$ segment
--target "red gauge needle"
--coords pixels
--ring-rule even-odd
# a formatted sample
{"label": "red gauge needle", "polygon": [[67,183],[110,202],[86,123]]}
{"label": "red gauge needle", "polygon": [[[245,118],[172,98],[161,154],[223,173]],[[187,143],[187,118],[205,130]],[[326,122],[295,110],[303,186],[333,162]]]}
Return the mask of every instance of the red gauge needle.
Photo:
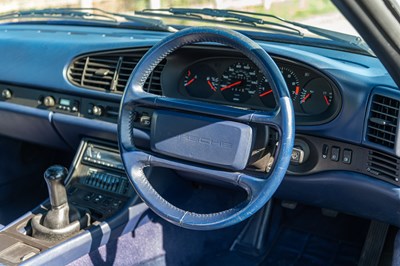
{"label": "red gauge needle", "polygon": [[231,84],[221,88],[220,90],[223,91],[230,88],[240,84],[243,82],[240,80]]}
{"label": "red gauge needle", "polygon": [[210,87],[213,91],[216,91],[216,89],[213,85],[210,80],[207,80],[207,82]]}
{"label": "red gauge needle", "polygon": [[311,93],[309,93],[302,99],[301,103],[304,103],[311,95]]}
{"label": "red gauge needle", "polygon": [[295,94],[298,95],[300,91],[300,87],[298,86],[296,86],[295,89]]}
{"label": "red gauge needle", "polygon": [[185,87],[189,85],[195,81],[197,79],[195,77],[190,80],[185,84],[184,85]]}
{"label": "red gauge needle", "polygon": [[324,97],[325,101],[328,106],[330,105],[330,103],[326,95],[324,95]]}
{"label": "red gauge needle", "polygon": [[273,92],[272,91],[272,90],[273,89],[269,90],[259,95],[261,97],[263,97]]}

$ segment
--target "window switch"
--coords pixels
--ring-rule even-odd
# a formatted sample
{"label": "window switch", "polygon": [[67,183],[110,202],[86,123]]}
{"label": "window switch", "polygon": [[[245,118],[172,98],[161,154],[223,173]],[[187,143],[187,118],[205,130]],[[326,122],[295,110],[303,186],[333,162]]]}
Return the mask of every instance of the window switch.
{"label": "window switch", "polygon": [[342,162],[346,164],[351,164],[352,156],[352,150],[346,149],[343,150],[343,155]]}
{"label": "window switch", "polygon": [[330,159],[333,161],[339,161],[340,155],[340,148],[338,147],[332,147],[331,151],[331,155]]}

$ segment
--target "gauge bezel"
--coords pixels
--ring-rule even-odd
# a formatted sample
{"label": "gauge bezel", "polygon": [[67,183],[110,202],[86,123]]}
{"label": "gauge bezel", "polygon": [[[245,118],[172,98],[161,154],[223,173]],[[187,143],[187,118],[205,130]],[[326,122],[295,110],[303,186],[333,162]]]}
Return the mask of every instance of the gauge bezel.
{"label": "gauge bezel", "polygon": [[[210,65],[221,75],[224,69],[228,66],[238,61],[250,63],[251,66],[255,67],[253,63],[248,59],[244,57],[239,53],[229,48],[201,45],[203,46],[192,46],[181,49],[179,53],[175,53],[167,58],[167,63],[161,76],[163,88],[163,92],[169,97],[173,97],[199,101],[202,100],[213,103],[227,105],[242,108],[246,108],[256,110],[271,110],[275,108],[265,106],[259,97],[252,97],[253,99],[244,103],[227,102],[218,90],[209,98],[205,99],[192,97],[184,93],[177,93],[176,82],[182,83],[184,70],[188,67],[197,63],[203,63],[210,62]],[[327,75],[314,67],[299,61],[272,54],[272,58],[275,60],[279,67],[286,64],[292,68],[298,68],[305,72],[311,72],[317,77],[322,77],[329,83],[333,91],[333,98],[332,103],[326,112],[315,115],[311,115],[299,112],[296,113],[296,125],[318,125],[327,123],[333,120],[340,112],[342,104],[342,99],[341,92],[337,84]],[[176,70],[179,66],[182,70],[178,76]],[[170,77],[175,75],[175,79]]]}

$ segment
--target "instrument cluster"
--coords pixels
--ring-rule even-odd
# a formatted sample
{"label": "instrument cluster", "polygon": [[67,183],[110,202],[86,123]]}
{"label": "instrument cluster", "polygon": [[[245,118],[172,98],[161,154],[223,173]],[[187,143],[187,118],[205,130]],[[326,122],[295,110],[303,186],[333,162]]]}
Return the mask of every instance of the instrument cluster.
{"label": "instrument cluster", "polygon": [[[200,60],[185,67],[180,79],[179,94],[186,98],[201,99],[208,101],[255,109],[274,109],[276,106],[274,95],[268,80],[256,66],[250,61],[246,59],[230,58],[207,58],[209,59]],[[306,66],[286,60],[274,58],[285,80],[293,102],[295,112],[297,116],[314,117],[318,116],[323,120],[332,117],[338,110],[340,106],[340,94],[334,83],[318,71]]]}

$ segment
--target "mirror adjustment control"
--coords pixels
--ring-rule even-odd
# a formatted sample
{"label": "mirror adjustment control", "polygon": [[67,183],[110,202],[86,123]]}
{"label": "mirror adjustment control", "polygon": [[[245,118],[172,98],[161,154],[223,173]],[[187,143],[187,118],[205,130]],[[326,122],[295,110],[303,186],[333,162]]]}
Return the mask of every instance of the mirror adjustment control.
{"label": "mirror adjustment control", "polygon": [[351,164],[352,156],[352,150],[348,149],[344,149],[343,151],[343,155],[342,162],[346,164]]}
{"label": "mirror adjustment control", "polygon": [[330,159],[333,161],[339,161],[340,155],[340,148],[338,147],[333,146],[331,150],[331,155]]}

